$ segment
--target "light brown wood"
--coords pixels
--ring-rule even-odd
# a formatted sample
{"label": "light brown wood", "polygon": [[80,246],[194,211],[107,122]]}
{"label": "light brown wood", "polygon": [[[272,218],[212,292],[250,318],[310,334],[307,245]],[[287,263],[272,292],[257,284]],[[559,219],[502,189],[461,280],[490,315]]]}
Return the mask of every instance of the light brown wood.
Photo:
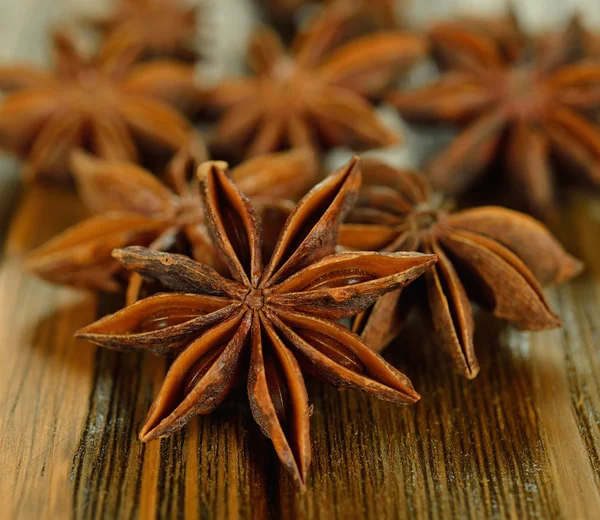
{"label": "light brown wood", "polygon": [[[585,261],[588,269],[579,279],[547,293],[565,323],[563,329],[537,333],[521,333],[483,314],[477,317],[476,345],[482,371],[473,382],[454,375],[418,320],[411,324],[385,356],[409,375],[424,399],[415,406],[400,408],[351,391],[341,392],[311,380],[308,390],[315,410],[311,423],[313,459],[306,493],[298,493],[289,477],[281,472],[273,450],[252,419],[243,390],[211,416],[201,417],[173,438],[141,445],[136,434],[164,375],[167,362],[151,355],[114,353],[72,339],[75,330],[119,305],[118,299],[50,285],[22,271],[22,255],[85,215],[73,192],[41,187],[21,188],[13,161],[0,162],[0,437],[0,518],[34,519],[263,518],[267,516],[289,518],[600,518],[600,195],[572,189],[562,219],[556,229],[570,251]],[[22,0],[12,13],[11,26],[0,37],[6,43],[2,56],[27,56],[27,49],[41,48],[41,33],[52,13],[51,2]],[[34,42],[21,48],[18,42]]]}

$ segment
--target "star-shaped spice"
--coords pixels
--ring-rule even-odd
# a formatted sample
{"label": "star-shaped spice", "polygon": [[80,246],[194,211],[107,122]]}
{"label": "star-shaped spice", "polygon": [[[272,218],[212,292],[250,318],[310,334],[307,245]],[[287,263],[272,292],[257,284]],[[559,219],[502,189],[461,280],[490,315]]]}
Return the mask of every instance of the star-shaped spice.
{"label": "star-shaped spice", "polygon": [[252,39],[249,52],[249,62],[256,75],[248,78],[226,81],[207,94],[207,105],[226,110],[216,129],[215,145],[220,149],[236,152],[242,150],[246,156],[255,156],[282,148],[308,146],[317,151],[338,145],[345,145],[360,149],[390,145],[398,142],[398,136],[381,123],[374,108],[366,99],[380,93],[398,73],[424,55],[427,46],[424,37],[396,31],[383,32],[355,39],[331,52],[331,48],[343,35],[352,18],[352,10],[341,4],[335,4],[319,13],[294,40],[290,53],[286,52],[278,36],[269,28],[262,28]]}
{"label": "star-shaped spice", "polygon": [[[111,255],[113,249],[133,245],[142,245],[158,251],[178,251],[188,253],[197,260],[218,269],[223,267],[216,255],[206,228],[201,199],[195,176],[188,183],[188,177],[207,156],[200,140],[194,139],[175,156],[167,170],[167,184],[163,183],[146,170],[132,163],[95,158],[80,151],[73,154],[72,162],[79,193],[88,209],[96,215],[68,229],[28,255],[26,264],[29,270],[50,281],[96,290],[115,291],[120,288],[118,276],[122,267]],[[285,219],[292,209],[280,197],[296,198],[304,194],[312,185],[318,173],[318,166],[308,149],[263,156],[243,163],[232,171],[232,176],[247,195],[252,196],[262,217],[268,220],[269,230],[273,225],[280,226],[274,219]],[[137,300],[141,285],[141,278],[135,275],[129,278],[127,303]]]}
{"label": "star-shaped spice", "polygon": [[506,37],[499,43],[480,30],[458,23],[440,25],[432,30],[431,34],[438,56],[448,71],[436,82],[415,91],[397,91],[388,98],[407,119],[430,123],[453,123],[463,127],[462,133],[444,150],[431,160],[427,171],[435,187],[454,194],[465,190],[483,173],[497,155],[504,159],[509,181],[534,214],[545,219],[554,211],[555,186],[551,156],[566,164],[564,170],[578,173],[595,184],[600,184],[600,129],[583,114],[600,105],[600,61],[579,61],[567,64],[568,50],[552,46],[542,54],[529,52],[534,45],[523,45],[514,58],[507,56],[515,52],[516,37],[508,47]]}
{"label": "star-shaped spice", "polygon": [[134,66],[134,62],[140,51],[139,45],[126,37],[112,38],[106,41],[95,57],[91,58],[82,56],[65,33],[54,33],[53,46],[55,66],[53,71],[44,71],[32,66],[15,64],[0,66],[0,88],[13,91],[4,97],[0,105],[0,146],[26,158],[25,177],[30,178],[38,176],[66,177],[69,171],[68,162],[70,151],[82,147],[102,157],[113,159],[137,160],[139,145],[144,144],[175,151],[188,141],[191,124],[173,107],[189,103],[196,91],[192,67],[169,61]]}
{"label": "star-shaped spice", "polygon": [[206,164],[200,170],[204,206],[209,230],[229,269],[231,276],[223,277],[209,267],[183,256],[161,253],[138,247],[115,251],[115,255],[127,268],[159,281],[175,292],[148,297],[83,329],[78,336],[107,347],[120,350],[143,349],[158,353],[178,353],[140,431],[140,439],[146,441],[171,434],[185,425],[193,415],[209,413],[225,399],[235,385],[246,384],[253,417],[273,443],[281,462],[303,488],[310,460],[309,420],[310,410],[302,371],[309,371],[337,386],[358,388],[378,398],[401,404],[414,403],[419,397],[408,379],[374,352],[359,337],[334,321],[363,311],[381,295],[409,284],[435,262],[435,256],[416,253],[381,253],[363,252],[334,254],[339,225],[355,199],[360,185],[359,162],[356,158],[315,187],[299,203],[282,230],[272,255],[264,265],[261,253],[261,227],[253,209],[219,163]]}
{"label": "star-shaped spice", "polygon": [[[357,206],[341,229],[340,244],[349,249],[391,251],[418,251],[437,254],[438,262],[424,275],[424,284],[411,286],[428,304],[426,308],[434,330],[443,348],[449,352],[458,371],[469,378],[475,377],[479,370],[473,343],[474,324],[470,300],[475,301],[498,317],[526,330],[538,330],[559,327],[561,323],[544,296],[539,283],[561,283],[577,275],[583,267],[581,263],[564,251],[546,227],[531,217],[505,208],[488,206],[453,212],[450,202],[432,191],[424,174],[397,169],[374,160],[368,160],[363,164],[364,184]],[[394,338],[402,326],[402,319],[409,308],[403,300],[408,296],[396,291],[385,296],[368,312],[356,318],[353,329],[379,351]],[[417,298],[413,292],[411,302]]]}
{"label": "star-shaped spice", "polygon": [[97,26],[110,36],[120,33],[135,37],[142,45],[147,56],[151,58],[164,57],[178,58],[188,61],[195,61],[198,57],[194,42],[196,34],[197,16],[197,6],[189,6],[180,0],[116,0],[113,12],[108,17],[99,17],[88,20]]}

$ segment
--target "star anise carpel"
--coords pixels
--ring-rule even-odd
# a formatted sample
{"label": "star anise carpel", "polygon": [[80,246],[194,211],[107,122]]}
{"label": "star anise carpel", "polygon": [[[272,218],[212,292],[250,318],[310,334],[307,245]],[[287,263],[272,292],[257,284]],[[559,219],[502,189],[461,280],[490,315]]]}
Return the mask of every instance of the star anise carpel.
{"label": "star anise carpel", "polygon": [[[79,193],[85,205],[94,216],[68,229],[28,255],[26,263],[29,270],[50,281],[96,290],[117,291],[121,285],[118,275],[122,266],[111,257],[112,249],[134,245],[147,246],[153,250],[185,252],[197,260],[218,269],[222,268],[207,230],[195,170],[207,157],[201,140],[196,138],[180,149],[168,167],[165,184],[140,166],[128,162],[95,158],[81,151],[74,152],[72,162]],[[300,197],[310,188],[318,173],[318,166],[309,150],[299,150],[266,155],[243,163],[230,173],[247,195],[254,197],[255,203],[269,230],[274,226],[277,231],[292,209],[281,197]],[[142,281],[138,275],[129,277],[127,296],[128,304],[138,299]]]}
{"label": "star anise carpel", "polygon": [[454,141],[431,160],[427,172],[436,188],[455,194],[466,190],[490,165],[496,156],[504,157],[506,174],[510,183],[531,212],[542,219],[553,215],[555,208],[555,176],[558,172],[573,171],[594,184],[600,184],[600,128],[585,116],[600,105],[600,62],[593,60],[573,60],[571,32],[541,51],[533,38],[508,36],[501,31],[491,35],[479,29],[476,23],[443,23],[430,30],[433,46],[445,71],[439,80],[413,91],[395,91],[388,98],[408,120],[431,124],[455,124],[463,130]]}
{"label": "star anise carpel", "polygon": [[147,64],[134,65],[141,49],[134,39],[122,34],[106,40],[95,56],[84,56],[65,32],[56,31],[53,38],[54,70],[46,71],[26,64],[0,65],[0,88],[10,91],[0,103],[0,145],[25,159],[24,175],[27,179],[39,176],[64,178],[69,174],[68,157],[75,148],[82,148],[104,158],[137,161],[144,145],[150,145],[173,152],[186,143],[192,126],[177,108],[190,105],[197,96],[193,67],[173,61],[159,61]]}
{"label": "star anise carpel", "polygon": [[339,144],[361,149],[385,146],[397,143],[400,137],[382,123],[369,100],[379,95],[397,75],[425,54],[427,47],[426,40],[423,36],[396,31],[386,31],[354,39],[332,50],[352,21],[352,10],[341,4],[335,4],[319,12],[295,38],[288,53],[274,30],[264,27],[257,32],[249,45],[249,63],[255,74],[250,77],[225,81],[206,94],[206,105],[224,113],[215,130],[215,147],[230,152],[240,150],[247,156],[255,156],[278,149],[310,146],[317,153]]}
{"label": "star anise carpel", "polygon": [[134,37],[142,46],[144,50],[144,55],[150,58],[174,58],[192,62],[198,60],[198,53],[195,48],[195,42],[197,19],[197,6],[187,6],[180,0],[115,0],[113,10],[108,16],[89,18],[87,21],[99,28],[109,37],[119,33]]}
{"label": "star anise carpel", "polygon": [[407,377],[387,363],[356,335],[334,321],[361,312],[387,292],[404,287],[434,264],[435,256],[416,253],[335,252],[339,226],[357,196],[360,183],[359,159],[354,159],[316,186],[301,200],[285,224],[270,257],[263,262],[261,225],[251,204],[232,181],[221,162],[205,163],[199,170],[202,197],[208,229],[229,271],[226,276],[185,256],[164,253],[138,247],[115,251],[115,256],[128,269],[160,282],[172,292],[150,296],[85,328],[77,335],[103,346],[119,350],[147,350],[157,353],[178,353],[140,431],[140,439],[146,441],[168,435],[184,426],[194,415],[209,413],[227,397],[233,387],[245,383],[253,416],[266,436],[270,437],[281,462],[303,488],[310,460],[309,405],[303,372],[313,373],[336,386],[360,389],[380,399],[402,404],[413,403],[419,398]]}
{"label": "star anise carpel", "polygon": [[[526,330],[540,330],[561,326],[561,320],[552,309],[539,284],[561,283],[577,275],[582,270],[582,264],[566,252],[545,226],[530,216],[500,207],[486,206],[456,211],[446,198],[432,191],[425,175],[395,168],[375,160],[366,160],[363,167],[364,185],[357,205],[341,229],[340,244],[349,250],[416,251],[437,254],[438,262],[413,286],[412,300],[418,300],[416,290],[427,303],[424,307],[442,346],[451,355],[456,369],[468,378],[474,378],[480,370],[473,343],[474,321],[470,301],[474,301],[498,317]],[[370,310],[355,319],[353,329],[379,351],[392,341],[402,327],[403,316],[412,307],[402,300],[407,296],[400,291],[383,296]]]}

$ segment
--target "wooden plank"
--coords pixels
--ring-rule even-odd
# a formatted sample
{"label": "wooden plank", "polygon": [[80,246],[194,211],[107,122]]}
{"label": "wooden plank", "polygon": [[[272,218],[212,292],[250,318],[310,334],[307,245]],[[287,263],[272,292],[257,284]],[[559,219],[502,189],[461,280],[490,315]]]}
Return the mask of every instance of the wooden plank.
{"label": "wooden plank", "polygon": [[[95,317],[95,305],[92,297],[73,290],[53,287],[22,272],[21,253],[37,244],[40,236],[49,236],[60,230],[65,220],[77,219],[81,211],[73,194],[54,192],[36,189],[26,195],[14,218],[0,272],[0,347],[4,377],[0,378],[0,390],[4,398],[0,404],[0,446],[1,482],[2,502],[7,505],[10,517],[64,517],[73,509],[67,487],[58,483],[68,481],[72,455],[78,440],[78,425],[82,425],[85,417],[93,349],[81,349],[72,339],[73,331]],[[61,214],[61,218],[48,218],[50,209],[55,217]]]}
{"label": "wooden plank", "polygon": [[[482,368],[475,382],[452,375],[447,362],[416,321],[387,356],[410,375],[425,399],[414,407],[398,408],[349,391],[341,392],[310,380],[309,392],[316,409],[312,421],[313,462],[306,494],[299,494],[286,474],[282,473],[269,442],[254,425],[243,388],[215,414],[192,421],[190,427],[164,441],[140,444],[136,433],[166,371],[166,361],[149,355],[112,353],[72,339],[73,332],[119,304],[116,300],[49,285],[22,272],[22,255],[85,215],[73,193],[38,187],[24,192],[21,202],[15,163],[0,163],[0,329],[0,395],[0,503],[7,518],[262,518],[269,516],[296,518],[599,518],[600,514],[600,240],[600,202],[590,193],[572,192],[558,231],[569,248],[589,265],[585,276],[548,294],[566,323],[562,330],[531,334],[515,331],[482,314],[478,319],[477,348]],[[0,2],[2,57],[41,57],[47,37],[45,28],[54,14],[54,2]]]}

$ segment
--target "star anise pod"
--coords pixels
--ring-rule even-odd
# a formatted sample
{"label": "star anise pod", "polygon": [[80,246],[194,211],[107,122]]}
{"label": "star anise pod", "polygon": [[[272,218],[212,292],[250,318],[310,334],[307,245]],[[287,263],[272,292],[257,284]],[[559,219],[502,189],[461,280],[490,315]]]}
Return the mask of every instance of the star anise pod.
{"label": "star anise pod", "polygon": [[[118,275],[121,265],[111,257],[112,249],[134,245],[142,245],[158,251],[168,251],[182,249],[197,260],[221,270],[223,266],[217,256],[207,231],[196,176],[188,183],[188,176],[207,157],[200,141],[194,139],[190,145],[182,148],[174,158],[167,171],[167,185],[139,166],[128,162],[95,158],[82,152],[75,152],[72,161],[80,195],[88,209],[96,215],[68,229],[28,255],[26,263],[29,270],[51,282],[110,292],[120,290]],[[280,197],[294,198],[303,195],[312,185],[318,173],[318,166],[308,149],[263,156],[243,163],[230,173],[246,194],[253,197],[259,211],[271,229],[278,219],[285,219],[292,209]],[[127,302],[137,301],[143,280],[134,274],[128,281]]]}
{"label": "star anise pod", "polygon": [[[392,167],[374,160],[366,160],[363,168],[364,184],[357,206],[341,229],[340,244],[348,249],[390,251],[418,251],[437,254],[438,262],[424,275],[423,283],[410,286],[429,304],[424,306],[442,346],[451,356],[458,371],[469,378],[475,377],[479,370],[473,343],[474,323],[470,300],[475,301],[498,317],[526,330],[538,330],[558,327],[562,323],[544,296],[539,283],[561,283],[577,275],[583,265],[565,251],[545,226],[530,216],[501,207],[487,206],[454,211],[449,200],[432,191],[425,175]],[[386,295],[367,312],[356,318],[352,328],[377,350],[381,350],[392,341],[402,327],[402,321],[410,307],[403,300],[407,295],[397,292]],[[420,299],[413,292],[411,302]]]}
{"label": "star anise pod", "polygon": [[[461,192],[473,184],[497,155],[504,157],[509,180],[534,214],[545,219],[554,211],[555,185],[551,155],[567,164],[570,170],[579,173],[589,181],[600,185],[600,129],[583,115],[600,104],[600,61],[580,61],[565,63],[570,54],[568,48],[554,45],[542,53],[529,52],[534,45],[524,45],[514,58],[507,55],[506,48],[514,49],[515,38],[509,48],[480,31],[462,24],[447,23],[438,26],[430,32],[434,45],[447,71],[437,82],[414,91],[397,91],[388,98],[407,119],[428,123],[454,123],[464,130],[445,150],[433,158],[427,170],[435,187],[453,194]],[[568,37],[561,43],[567,46]]]}
{"label": "star anise pod", "polygon": [[357,336],[334,321],[361,312],[381,295],[410,283],[435,262],[435,256],[416,253],[335,253],[339,224],[355,200],[360,184],[359,159],[355,159],[329,176],[303,198],[285,224],[271,257],[264,266],[261,251],[261,227],[252,207],[227,174],[221,163],[208,163],[199,170],[208,227],[229,268],[230,276],[222,276],[207,266],[183,256],[168,254],[137,247],[114,252],[125,267],[157,280],[175,292],[148,297],[83,329],[77,335],[99,345],[120,350],[147,350],[157,353],[178,353],[138,435],[143,442],[166,436],[183,427],[193,415],[209,413],[227,397],[233,386],[246,382],[252,414],[266,436],[270,437],[282,463],[303,488],[310,460],[309,405],[302,370],[311,372],[337,386],[360,389],[376,397],[403,405],[419,399],[408,378],[384,361]]}
{"label": "star anise pod", "polygon": [[45,71],[32,66],[19,64],[0,66],[0,88],[12,91],[0,103],[0,145],[26,158],[25,176],[31,178],[39,175],[65,178],[69,173],[68,162],[70,152],[80,146],[104,158],[137,161],[139,144],[150,144],[174,151],[187,142],[191,125],[174,107],[189,102],[195,94],[193,67],[168,61],[133,66],[140,51],[139,45],[125,36],[107,40],[94,58],[82,56],[70,38],[64,32],[55,32],[53,42],[55,67],[53,71]]}
{"label": "star anise pod", "polygon": [[373,106],[366,100],[381,92],[399,72],[423,56],[427,48],[426,41],[422,36],[395,31],[383,32],[355,39],[329,53],[352,20],[352,10],[341,4],[335,4],[320,12],[294,40],[290,52],[286,52],[278,36],[270,29],[263,27],[252,39],[249,51],[249,62],[255,73],[252,77],[226,81],[207,94],[207,106],[226,110],[216,129],[215,144],[219,149],[232,151],[244,150],[246,156],[253,156],[288,147],[311,146],[316,152],[337,145],[347,145],[359,149],[395,144],[400,137],[381,123]]}
{"label": "star anise pod", "polygon": [[180,0],[116,0],[113,11],[109,16],[92,18],[87,20],[101,29],[109,36],[120,33],[135,37],[142,45],[146,55],[150,58],[162,58],[166,57],[182,59],[186,61],[195,61],[198,57],[194,42],[196,34],[197,18],[197,6],[187,6]]}

